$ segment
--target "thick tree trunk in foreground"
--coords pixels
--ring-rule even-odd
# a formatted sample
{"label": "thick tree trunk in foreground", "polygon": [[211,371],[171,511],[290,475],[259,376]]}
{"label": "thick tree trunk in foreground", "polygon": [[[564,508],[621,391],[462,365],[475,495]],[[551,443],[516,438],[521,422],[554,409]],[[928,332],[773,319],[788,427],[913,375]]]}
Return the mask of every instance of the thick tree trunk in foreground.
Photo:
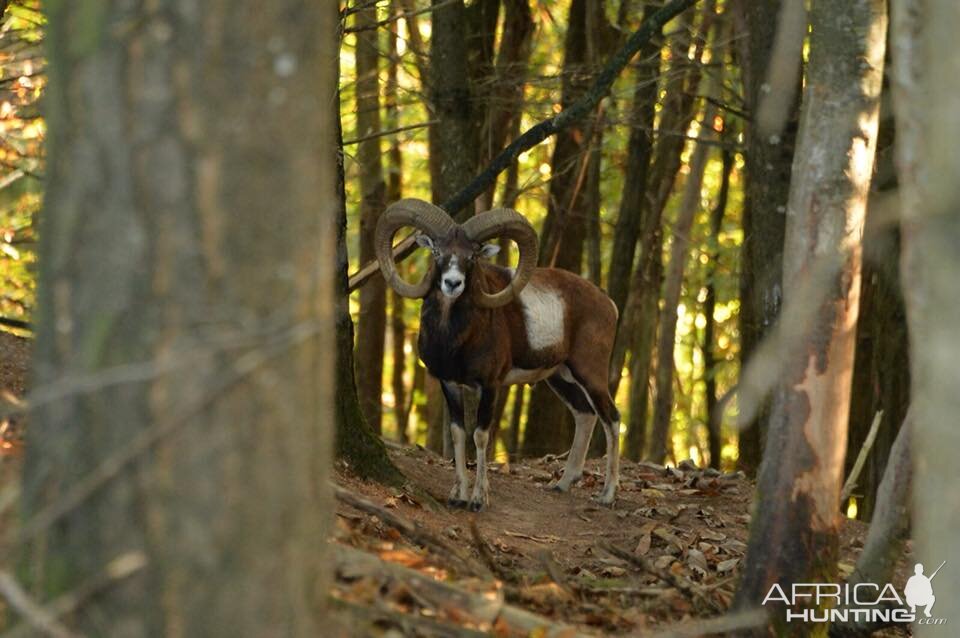
{"label": "thick tree trunk in foreground", "polygon": [[[860,284],[860,247],[876,141],[886,26],[884,0],[865,0],[849,3],[814,0],[811,11],[812,32],[807,82],[789,202],[784,259],[784,287],[786,308],[810,284],[815,271],[829,267],[830,278],[807,300],[817,308],[809,325],[801,326],[804,336],[786,364],[772,401],[770,431],[758,483],[758,500],[737,601],[738,606],[758,605],[774,582],[786,587],[797,582],[832,582],[836,576],[840,489],[842,481]],[[785,622],[781,611],[775,611],[776,623]]]}
{"label": "thick tree trunk in foreground", "polygon": [[[160,14],[113,2],[92,13],[83,2],[49,5],[50,87],[46,97],[50,144],[43,232],[35,388],[44,388],[126,365],[151,362],[151,375],[41,403],[32,413],[24,475],[25,546],[16,549],[29,562],[27,587],[42,604],[102,575],[114,559],[141,561],[145,567],[86,601],[70,627],[86,635],[158,636],[162,635],[313,636],[321,633],[326,574],[323,558],[330,502],[327,491],[332,414],[333,226],[336,213],[335,129],[329,125],[336,113],[337,12],[332,6],[282,0],[272,3],[208,2],[201,13],[172,6]],[[124,467],[50,526],[31,527],[32,518],[113,461],[122,459]],[[209,24],[218,24],[228,38],[206,38]],[[270,43],[283,32],[281,49]]]}
{"label": "thick tree trunk in foreground", "polygon": [[[796,137],[796,113],[800,99],[795,99],[786,127],[780,135],[773,137],[759,135],[755,123],[746,127],[745,183],[742,219],[744,236],[741,251],[741,266],[739,327],[741,343],[740,361],[746,363],[773,326],[779,314],[782,298],[782,266],[786,213]],[[768,80],[768,68],[773,54],[779,16],[782,4],[781,0],[739,0],[737,10],[742,12],[746,27],[745,37],[740,45],[745,93],[751,113],[756,114],[764,95],[762,88]],[[738,467],[752,475],[759,467],[768,426],[769,406],[761,408],[755,420],[740,431]]]}
{"label": "thick tree trunk in foreground", "polygon": [[[903,282],[909,282],[905,294],[910,336],[914,477],[913,506],[913,534],[917,556],[930,573],[938,563],[956,555],[956,530],[960,528],[960,493],[956,488],[960,472],[955,453],[960,447],[960,431],[955,425],[960,409],[957,375],[960,346],[955,329],[960,318],[960,297],[957,293],[957,274],[960,270],[960,183],[960,164],[956,144],[960,136],[960,58],[944,48],[960,29],[960,15],[952,3],[906,1],[893,3],[893,93],[897,124],[897,146],[903,237]],[[960,606],[960,570],[944,568],[936,578],[937,607],[934,616],[954,619]],[[931,626],[917,626],[917,636],[942,634]]]}
{"label": "thick tree trunk in foreground", "polygon": [[[356,379],[361,408],[368,426],[377,434],[382,433],[382,389],[386,315],[386,284],[381,276],[360,289],[356,344]],[[380,56],[378,30],[375,26],[378,11],[375,5],[359,9],[355,14],[354,25],[360,30],[356,34],[356,92],[357,137],[375,135],[381,131],[379,65]],[[376,258],[374,247],[374,233],[378,219],[385,206],[385,191],[380,136],[360,141],[357,150],[361,194],[359,244],[359,263],[365,263]]]}

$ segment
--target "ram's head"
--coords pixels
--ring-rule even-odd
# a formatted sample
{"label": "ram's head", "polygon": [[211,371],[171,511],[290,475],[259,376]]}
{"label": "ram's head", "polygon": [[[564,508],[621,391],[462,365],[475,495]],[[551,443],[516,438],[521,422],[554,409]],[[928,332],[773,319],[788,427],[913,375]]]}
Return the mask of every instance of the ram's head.
{"label": "ram's head", "polygon": [[[529,281],[537,261],[538,243],[536,233],[525,217],[510,209],[495,209],[474,216],[461,225],[455,222],[444,210],[425,201],[414,199],[403,199],[389,206],[380,217],[375,234],[375,245],[377,256],[384,278],[399,295],[412,298],[423,298],[435,285],[446,297],[455,298],[470,289],[477,259],[495,255],[500,247],[486,242],[498,238],[510,239],[516,243],[519,251],[519,261],[515,274],[509,284],[500,291],[491,293],[479,289],[475,297],[477,305],[489,308],[500,307],[512,301]],[[432,253],[429,271],[418,284],[412,284],[402,279],[397,270],[392,255],[393,237],[399,229],[409,225],[421,232],[416,239],[419,245],[430,249]]]}

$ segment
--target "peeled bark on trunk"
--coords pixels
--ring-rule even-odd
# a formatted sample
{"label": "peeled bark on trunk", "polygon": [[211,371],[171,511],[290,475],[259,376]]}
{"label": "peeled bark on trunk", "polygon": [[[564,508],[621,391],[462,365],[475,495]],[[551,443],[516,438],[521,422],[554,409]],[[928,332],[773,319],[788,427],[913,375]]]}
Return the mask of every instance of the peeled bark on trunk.
{"label": "peeled bark on trunk", "polygon": [[694,218],[700,207],[702,185],[710,148],[704,141],[713,141],[712,123],[715,109],[708,107],[701,125],[701,132],[690,162],[685,188],[673,232],[670,261],[664,282],[663,307],[660,316],[660,331],[657,348],[657,362],[654,407],[648,459],[661,464],[668,453],[671,415],[673,409],[674,351],[678,308]]}
{"label": "peeled bark on trunk", "polygon": [[[897,146],[903,239],[902,280],[908,283],[905,294],[910,337],[914,476],[913,507],[913,534],[917,558],[932,572],[936,565],[955,556],[956,530],[960,528],[960,509],[956,487],[960,468],[955,455],[960,446],[960,431],[956,427],[956,417],[960,412],[960,394],[957,390],[956,362],[960,359],[960,342],[955,331],[960,313],[960,298],[957,294],[957,274],[960,270],[960,191],[956,177],[960,172],[956,143],[960,136],[960,109],[956,103],[960,92],[960,58],[943,50],[960,29],[960,18],[953,4],[907,0],[893,4],[893,100],[897,121]],[[960,598],[960,570],[946,568],[936,578],[937,616],[955,618]],[[931,636],[939,632],[930,624],[915,627],[918,636]]]}
{"label": "peeled bark on trunk", "polygon": [[888,196],[897,185],[893,158],[895,126],[892,113],[881,119],[878,136],[877,163],[871,186],[872,195],[867,214],[864,248],[860,319],[857,324],[857,339],[845,475],[849,474],[869,431],[874,415],[883,410],[883,421],[859,478],[855,492],[858,518],[870,521],[876,501],[877,492],[893,444],[908,409],[910,380],[906,315],[899,273],[900,257],[900,230],[884,219],[883,207],[875,202],[876,198]]}
{"label": "peeled bark on trunk", "polygon": [[710,240],[711,246],[707,270],[706,298],[704,302],[704,311],[706,322],[704,330],[703,357],[704,367],[705,403],[706,414],[704,420],[707,424],[710,459],[710,466],[717,469],[721,467],[722,438],[721,433],[722,413],[719,409],[716,382],[719,365],[713,350],[716,323],[714,317],[717,296],[715,281],[719,256],[719,236],[729,197],[730,180],[735,158],[732,151],[724,149],[722,153],[722,167],[721,183],[717,202],[710,216]]}
{"label": "peeled bark on trunk", "polygon": [[[21,546],[27,588],[41,603],[83,587],[118,559],[145,565],[118,585],[97,591],[68,621],[76,635],[319,635],[329,624],[322,611],[327,578],[324,543],[329,529],[328,461],[333,410],[333,227],[337,212],[335,154],[337,7],[282,0],[270,3],[210,1],[200,13],[175,4],[158,13],[130,3],[49,3],[49,84],[45,99],[49,139],[35,359],[35,388],[49,387],[128,365],[152,365],[151,375],[80,392],[33,407],[23,477]],[[108,477],[50,524],[32,525],[36,515],[68,502],[96,477]],[[207,38],[212,23],[230,37]],[[285,34],[279,50],[271,43],[275,33]],[[284,99],[266,99],[280,89]]]}
{"label": "peeled bark on trunk", "polygon": [[[785,308],[811,281],[815,270],[829,268],[828,282],[802,303],[814,304],[810,323],[799,327],[803,338],[789,356],[773,396],[769,436],[758,482],[758,499],[736,604],[742,608],[760,604],[773,582],[785,587],[798,582],[832,582],[836,577],[839,518],[839,494],[842,483],[859,294],[861,240],[876,141],[887,20],[883,0],[837,3],[826,0],[813,0],[810,14],[812,26],[809,64],[788,211],[784,257]],[[782,611],[775,611],[775,623],[786,630]]]}
{"label": "peeled bark on trunk", "polygon": [[[381,152],[381,138],[375,135],[381,131],[379,67],[379,30],[375,27],[378,9],[374,4],[364,8],[359,8],[354,15],[354,24],[357,29],[364,29],[356,32],[356,92],[357,138],[372,136],[359,142],[357,152],[361,196],[359,240],[359,261],[365,263],[376,258],[374,246],[374,233],[379,216],[385,207],[385,188]],[[357,385],[361,408],[368,426],[378,435],[382,432],[382,400],[383,368],[386,322],[386,286],[383,278],[376,278],[360,289],[355,356]]]}
{"label": "peeled bark on trunk", "polygon": [[[754,121],[744,129],[746,139],[744,201],[742,216],[743,240],[741,251],[741,268],[739,325],[741,362],[748,362],[758,345],[768,334],[779,315],[782,298],[782,263],[786,214],[797,129],[796,115],[799,107],[799,91],[796,91],[785,130],[774,137],[759,135]],[[773,55],[779,17],[784,0],[738,0],[736,9],[743,24],[744,38],[740,39],[740,57],[742,61],[744,92],[750,112],[756,114],[764,95],[762,88],[768,80],[768,67]],[[758,470],[768,427],[769,411],[764,406],[753,421],[740,431],[738,468],[752,475]]]}

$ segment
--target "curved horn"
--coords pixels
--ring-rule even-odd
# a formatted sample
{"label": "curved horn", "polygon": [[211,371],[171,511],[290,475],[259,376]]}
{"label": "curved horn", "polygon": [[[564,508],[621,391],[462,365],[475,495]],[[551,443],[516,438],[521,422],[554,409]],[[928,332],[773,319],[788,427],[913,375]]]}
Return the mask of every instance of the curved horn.
{"label": "curved horn", "polygon": [[399,295],[410,298],[422,298],[428,293],[433,278],[434,264],[431,259],[428,272],[418,284],[411,284],[403,280],[397,270],[393,257],[393,237],[402,226],[413,226],[433,239],[444,235],[456,225],[444,210],[426,201],[411,198],[397,201],[388,207],[380,216],[375,233],[374,244],[376,254],[384,279]]}
{"label": "curved horn", "polygon": [[517,244],[519,251],[519,261],[515,275],[509,284],[501,291],[491,294],[481,292],[477,301],[478,305],[489,308],[496,308],[507,304],[515,298],[530,280],[538,258],[538,239],[535,231],[527,219],[514,210],[501,208],[488,211],[472,217],[461,226],[469,239],[476,242],[482,242],[497,237],[511,239]]}

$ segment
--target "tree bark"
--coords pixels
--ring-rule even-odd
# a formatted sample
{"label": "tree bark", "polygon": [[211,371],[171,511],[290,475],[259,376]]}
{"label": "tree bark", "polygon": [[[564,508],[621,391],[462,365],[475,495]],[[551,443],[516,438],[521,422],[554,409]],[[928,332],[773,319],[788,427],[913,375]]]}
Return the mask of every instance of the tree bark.
{"label": "tree bark", "polygon": [[[910,400],[910,384],[907,325],[899,272],[900,252],[900,230],[886,223],[872,197],[867,211],[861,290],[861,311],[857,326],[857,339],[850,414],[848,455],[846,461],[845,476],[849,473],[869,431],[874,415],[883,410],[883,420],[857,485],[857,517],[863,520],[870,520],[876,503],[877,491],[900,426],[904,421]],[[872,193],[888,193],[897,187],[892,163],[894,128],[892,112],[889,118],[882,119],[879,126],[877,158],[878,167],[874,172],[871,188]]]}
{"label": "tree bark", "polygon": [[[599,117],[595,116],[580,126],[574,126],[558,134],[551,162],[552,166],[547,216],[541,234],[540,265],[567,269],[580,275],[589,201],[586,178],[590,168],[590,149]],[[578,101],[589,89],[595,67],[595,49],[589,45],[600,30],[599,24],[606,24],[603,3],[584,0],[572,0],[569,12],[562,71],[561,105],[565,108]],[[568,409],[545,383],[539,383],[532,390],[528,412],[528,418],[523,445],[523,453],[530,456],[561,452],[567,448],[573,436],[573,419]]]}
{"label": "tree bark", "polygon": [[660,331],[657,348],[657,366],[655,376],[655,398],[648,458],[657,463],[662,463],[670,447],[670,422],[673,409],[674,351],[676,335],[677,313],[695,214],[700,208],[701,193],[704,173],[709,155],[710,147],[706,142],[713,141],[713,118],[716,110],[709,105],[701,125],[700,134],[690,162],[683,196],[674,226],[670,260],[664,283],[663,306],[660,316]]}
{"label": "tree bark", "polygon": [[813,271],[827,264],[832,277],[809,302],[817,308],[809,324],[801,326],[803,338],[787,363],[773,396],[769,436],[758,482],[758,501],[736,604],[742,607],[758,605],[774,581],[785,587],[797,582],[832,582],[836,575],[839,516],[839,493],[842,481],[855,340],[854,329],[859,306],[861,240],[876,141],[887,20],[883,0],[839,4],[825,0],[814,0],[810,13],[812,32],[798,148],[793,168],[783,264],[785,303],[810,283]]}
{"label": "tree bark", "polygon": [[[648,42],[639,53],[639,60],[636,66],[633,102],[630,117],[630,133],[624,177],[624,184],[614,236],[607,282],[608,293],[620,311],[620,326],[625,315],[630,279],[640,232],[640,223],[647,187],[647,175],[653,143],[653,133],[660,64],[660,42]],[[610,373],[612,390],[615,395],[624,364],[621,358],[617,365],[613,365]],[[643,19],[647,20],[654,11],[653,4],[645,4]]]}
{"label": "tree bark", "polygon": [[[755,121],[745,128],[746,141],[744,201],[742,216],[743,236],[741,251],[741,266],[739,327],[740,335],[740,360],[746,363],[774,324],[779,314],[782,301],[782,263],[787,204],[796,137],[799,94],[797,90],[785,129],[780,136],[766,137],[757,133]],[[736,9],[745,25],[744,36],[740,41],[744,91],[750,112],[755,115],[764,96],[763,87],[768,81],[768,67],[772,58],[782,0],[766,0],[759,2],[739,0]],[[762,407],[755,419],[740,431],[738,468],[752,475],[758,470],[768,427],[769,407]]]}
{"label": "tree bark", "polygon": [[705,416],[704,421],[707,425],[710,466],[716,469],[721,468],[722,438],[721,427],[722,415],[719,409],[716,382],[719,366],[713,350],[716,324],[714,317],[717,297],[716,289],[717,267],[719,256],[719,237],[729,198],[731,175],[734,165],[734,153],[725,148],[722,153],[722,164],[721,183],[716,204],[710,215],[710,252],[706,276],[706,297],[704,301],[704,312],[706,323],[704,330],[703,352],[705,397]]}
{"label": "tree bark", "polygon": [[[363,138],[357,146],[357,157],[361,195],[359,241],[359,258],[362,263],[375,259],[374,234],[378,219],[386,204],[385,193],[386,186],[383,173],[381,139],[377,134],[381,131],[379,63],[381,58],[376,4],[357,9],[353,16],[356,29],[356,81],[355,85],[357,122],[356,137]],[[382,432],[382,395],[384,350],[386,323],[386,285],[381,277],[360,289],[355,358],[357,387],[362,412],[369,427],[378,435]]]}
{"label": "tree bark", "polygon": [[[390,296],[390,324],[392,351],[391,385],[394,397],[394,414],[397,428],[396,439],[402,443],[408,443],[408,433],[409,409],[407,403],[407,394],[404,379],[406,368],[406,330],[404,317],[405,309],[404,298],[392,290]],[[400,123],[398,103],[399,83],[398,79],[399,63],[397,43],[398,39],[398,22],[394,21],[389,27],[387,53],[388,61],[385,97],[386,129],[396,129]],[[403,182],[403,160],[399,137],[394,136],[387,152],[387,169],[386,200],[389,204],[402,198]],[[403,12],[400,0],[392,0],[390,5],[393,16]]]}
{"label": "tree bark", "polygon": [[[650,174],[646,205],[641,218],[641,243],[640,256],[632,278],[626,317],[622,319],[613,354],[614,369],[619,368],[616,361],[622,361],[629,346],[631,378],[625,457],[638,461],[643,452],[647,417],[650,371],[656,335],[663,265],[662,261],[663,241],[661,218],[681,164],[681,155],[686,139],[677,132],[686,132],[694,115],[693,108],[701,73],[700,68],[706,37],[714,16],[714,2],[706,2],[696,37],[695,63],[691,66],[685,50],[690,44],[678,35],[671,40],[671,67],[665,89],[665,97]],[[689,27],[692,19],[684,21]]]}
{"label": "tree bark", "polygon": [[[960,347],[956,333],[960,307],[956,278],[960,268],[960,192],[956,178],[960,169],[956,148],[960,125],[957,97],[960,93],[960,66],[957,56],[944,53],[943,49],[960,27],[960,16],[953,5],[909,0],[892,4],[893,28],[893,102],[897,120],[897,159],[900,189],[903,241],[902,280],[907,283],[905,297],[910,337],[914,479],[913,504],[913,534],[917,558],[930,570],[955,551],[956,531],[960,526],[957,485],[959,466],[956,457],[960,436],[955,424],[960,408],[956,368]],[[937,616],[950,617],[956,614],[960,597],[960,571],[944,569],[936,579]],[[937,631],[923,625],[915,627],[918,636],[932,635]]]}
{"label": "tree bark", "polygon": [[[147,366],[151,374],[35,405],[30,418],[22,500],[29,541],[17,550],[29,564],[22,572],[40,603],[74,590],[119,557],[139,557],[146,567],[88,601],[71,620],[71,630],[88,635],[318,635],[326,626],[322,608],[327,578],[323,545],[329,529],[328,460],[332,416],[333,226],[336,215],[336,71],[338,14],[335,6],[281,0],[273,3],[208,1],[200,13],[176,4],[159,13],[128,3],[105,3],[95,12],[84,3],[49,4],[48,179],[43,215],[35,388],[50,388],[126,365]],[[35,517],[65,502],[96,477],[108,477],[49,525],[30,526]]]}

